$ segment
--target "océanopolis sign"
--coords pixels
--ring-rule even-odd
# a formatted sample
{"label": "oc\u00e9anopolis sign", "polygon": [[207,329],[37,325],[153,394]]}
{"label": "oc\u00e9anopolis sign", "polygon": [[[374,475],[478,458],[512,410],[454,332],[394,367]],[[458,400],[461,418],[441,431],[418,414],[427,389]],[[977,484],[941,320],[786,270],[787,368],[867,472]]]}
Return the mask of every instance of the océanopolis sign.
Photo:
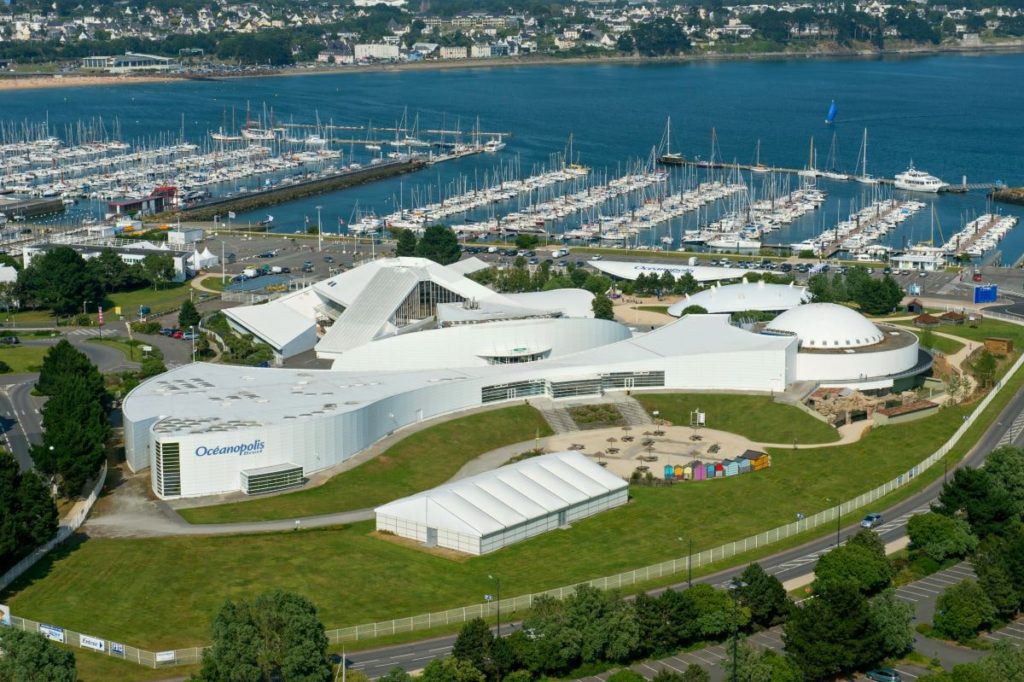
{"label": "oc\u00e9anopolis sign", "polygon": [[227,455],[237,455],[244,456],[258,454],[262,453],[266,446],[265,442],[259,439],[249,442],[223,446],[216,446],[210,447],[201,445],[195,448],[194,452],[196,456],[201,457]]}

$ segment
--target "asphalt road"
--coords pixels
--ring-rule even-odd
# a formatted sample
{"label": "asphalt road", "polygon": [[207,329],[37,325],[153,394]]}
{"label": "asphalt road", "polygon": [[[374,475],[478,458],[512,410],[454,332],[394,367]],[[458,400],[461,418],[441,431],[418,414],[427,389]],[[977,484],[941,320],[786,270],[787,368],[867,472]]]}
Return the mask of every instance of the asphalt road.
{"label": "asphalt road", "polygon": [[[38,378],[38,373],[15,375],[0,375],[0,443],[12,452],[23,470],[32,469],[33,463],[29,450],[32,444],[42,442],[42,429],[40,411],[45,399],[31,395],[32,388]],[[88,330],[89,334],[83,335],[73,331],[67,337],[74,347],[82,352],[104,373],[138,367],[137,363],[128,362],[120,350],[86,341],[95,330]],[[62,337],[22,337],[22,346],[54,346]]]}
{"label": "asphalt road", "polygon": [[[371,677],[381,677],[396,665],[410,671],[423,668],[431,659],[449,655],[456,636],[445,636],[411,643],[353,653],[348,656],[351,668],[361,670]],[[979,467],[989,452],[1002,444],[1024,445],[1024,392],[1016,394],[994,423],[957,467]],[[768,557],[759,562],[766,570],[784,582],[808,574],[820,555],[832,549],[836,543],[836,534],[830,533],[825,537]],[[881,510],[886,522],[875,529],[887,543],[906,535],[906,522],[912,515],[926,511],[939,494],[944,480],[940,478],[915,495],[887,509]],[[740,566],[700,578],[695,581],[724,587],[745,568]],[[859,523],[839,529],[840,541],[859,531]],[[504,623],[503,632],[508,633],[519,624]],[[672,590],[686,587],[686,581],[671,585]],[[653,592],[658,593],[670,588],[662,588]]]}

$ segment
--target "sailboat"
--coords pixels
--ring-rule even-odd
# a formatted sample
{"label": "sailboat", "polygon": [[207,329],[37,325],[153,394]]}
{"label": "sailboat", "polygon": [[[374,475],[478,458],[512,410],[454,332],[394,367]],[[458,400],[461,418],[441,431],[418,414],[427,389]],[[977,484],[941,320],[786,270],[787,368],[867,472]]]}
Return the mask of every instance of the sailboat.
{"label": "sailboat", "polygon": [[669,116],[667,120],[664,138],[664,153],[659,156],[658,162],[664,165],[683,165],[686,161],[682,154],[671,151],[671,119]]}
{"label": "sailboat", "polygon": [[837,113],[837,106],[834,99],[832,100],[826,116],[825,123],[829,125],[833,124]]}
{"label": "sailboat", "polygon": [[867,153],[868,135],[867,128],[865,128],[863,134],[861,149],[859,157],[858,168],[859,173],[854,178],[858,183],[872,185],[877,184],[878,180],[870,175],[867,170]]}
{"label": "sailboat", "polygon": [[751,171],[757,173],[764,173],[769,172],[769,168],[760,162],[760,153],[761,143],[760,139],[758,139],[756,148],[755,161],[754,165],[751,167]]}
{"label": "sailboat", "polygon": [[798,171],[798,176],[806,178],[815,178],[820,174],[816,169],[815,158],[814,141],[813,136],[810,139],[808,164],[805,168]]}
{"label": "sailboat", "polygon": [[837,136],[834,131],[829,156],[826,163],[827,169],[820,174],[824,177],[835,180],[849,180],[850,176],[837,170]]}

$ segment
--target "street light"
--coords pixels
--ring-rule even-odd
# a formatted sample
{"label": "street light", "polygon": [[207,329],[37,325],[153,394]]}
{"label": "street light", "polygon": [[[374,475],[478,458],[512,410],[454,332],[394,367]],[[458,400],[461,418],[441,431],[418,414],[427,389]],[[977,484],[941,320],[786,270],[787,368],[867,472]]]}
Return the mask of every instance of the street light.
{"label": "street light", "polygon": [[[841,515],[841,503],[835,507],[837,508],[836,516],[836,547],[839,547],[840,543]],[[831,498],[826,498],[826,500],[829,504],[833,504]]]}
{"label": "street light", "polygon": [[[693,542],[692,537],[687,536],[688,551],[687,556],[687,581],[688,587],[692,587],[692,572],[691,561],[693,550]],[[685,538],[679,537],[678,539],[681,543]]]}
{"label": "street light", "polygon": [[316,205],[318,223],[317,224],[318,246],[318,252],[322,252],[322,234],[321,213],[322,205]]}
{"label": "street light", "polygon": [[495,581],[496,585],[496,589],[497,625],[496,629],[498,638],[501,636],[500,603],[501,600],[500,595],[500,579],[492,575],[487,575],[490,579]]}
{"label": "street light", "polygon": [[195,341],[196,337],[195,332],[195,326],[190,324],[189,330],[190,328],[191,352],[191,357],[192,363],[195,363],[196,345]]}
{"label": "street light", "polygon": [[738,643],[739,621],[739,599],[738,590],[747,587],[747,583],[734,578],[729,583],[728,588],[733,599],[734,605],[733,615],[734,615],[733,623],[734,627],[733,638],[733,657],[732,682],[738,682]]}

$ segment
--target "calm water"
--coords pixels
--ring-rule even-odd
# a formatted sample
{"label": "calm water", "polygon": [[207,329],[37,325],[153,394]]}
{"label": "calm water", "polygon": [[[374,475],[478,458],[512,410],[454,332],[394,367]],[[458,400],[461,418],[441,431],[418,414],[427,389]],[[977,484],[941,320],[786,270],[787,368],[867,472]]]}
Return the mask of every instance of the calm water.
{"label": "calm water", "polygon": [[[356,206],[382,213],[392,211],[400,197],[436,195],[458,174],[481,181],[499,165],[515,165],[525,175],[564,150],[572,133],[574,154],[598,172],[618,173],[630,159],[645,157],[661,137],[666,117],[673,117],[673,148],[689,156],[709,156],[711,127],[716,127],[722,158],[750,164],[759,138],[763,164],[800,168],[806,161],[809,136],[814,135],[823,167],[833,131],[823,121],[830,100],[835,99],[840,111],[835,125],[840,167],[853,172],[864,126],[870,129],[869,171],[889,178],[911,162],[950,183],[1002,180],[1014,186],[1024,182],[1024,55],[942,56],[906,59],[733,62],[721,63],[539,67],[264,78],[219,82],[188,82],[0,93],[0,115],[5,119],[38,121],[47,115],[56,133],[78,120],[102,117],[109,125],[118,118],[123,139],[131,141],[161,133],[176,137],[183,128],[186,136],[198,141],[221,125],[234,106],[240,124],[248,103],[255,113],[272,108],[277,121],[314,122],[315,115],[338,124],[394,125],[408,106],[410,118],[419,112],[421,127],[458,123],[467,131],[479,115],[482,129],[513,132],[505,152],[442,164],[414,175],[272,208],[277,229],[296,230],[321,205],[325,229],[351,217]],[[824,209],[769,237],[766,241],[796,241],[834,224],[836,212],[865,202],[867,189],[855,183],[819,183],[831,193]],[[945,237],[958,230],[963,220],[987,210],[983,193],[935,198],[937,221]],[[926,209],[889,236],[892,244],[928,239],[932,221]],[[1024,254],[1024,227],[1018,227],[1001,244],[1004,263]],[[1020,208],[1001,206],[1000,211],[1024,215]],[[265,210],[238,219],[261,220]],[[693,227],[697,217],[689,217],[680,227]]]}

